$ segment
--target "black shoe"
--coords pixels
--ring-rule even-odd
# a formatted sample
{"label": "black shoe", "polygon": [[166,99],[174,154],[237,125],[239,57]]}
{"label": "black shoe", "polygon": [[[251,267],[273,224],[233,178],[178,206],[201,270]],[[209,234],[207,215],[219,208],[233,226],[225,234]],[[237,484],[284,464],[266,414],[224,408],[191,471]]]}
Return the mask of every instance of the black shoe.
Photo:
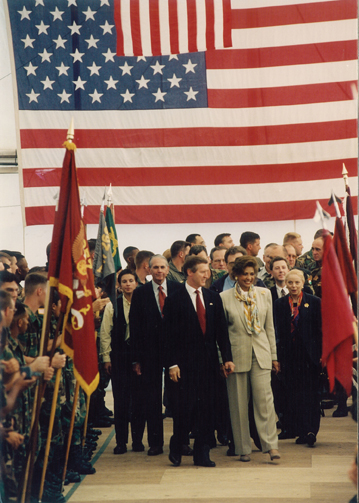
{"label": "black shoe", "polygon": [[110,420],[110,419],[104,416],[99,418],[98,418],[95,423],[95,426],[99,428],[102,428],[111,427],[113,423]]}
{"label": "black shoe", "polygon": [[45,503],[66,503],[66,499],[65,498],[61,493],[52,491],[48,489],[44,489],[42,497],[42,502]]}
{"label": "black shoe", "polygon": [[228,456],[236,456],[235,450],[235,446],[233,442],[229,442],[228,447],[229,447],[226,454]]}
{"label": "black shoe", "polygon": [[290,439],[295,438],[295,435],[292,433],[286,430],[282,430],[282,432],[278,435],[278,439],[281,440],[286,439]]}
{"label": "black shoe", "polygon": [[112,411],[105,406],[102,410],[102,415],[104,415],[109,416],[109,417],[114,415],[113,411]]}
{"label": "black shoe", "polygon": [[210,467],[214,467],[216,466],[215,462],[211,461],[208,457],[208,459],[198,459],[194,460],[194,464],[195,466]]}
{"label": "black shoe", "polygon": [[217,439],[220,444],[224,446],[227,446],[228,444],[228,439],[226,435],[222,434],[217,434]]}
{"label": "black shoe", "polygon": [[194,450],[194,455],[193,459],[194,461],[194,465],[198,466],[209,467],[214,467],[216,466],[215,462],[211,461],[209,456],[210,450],[210,449],[209,445],[205,445],[199,448],[197,447],[196,449],[196,445],[195,443]]}
{"label": "black shoe", "polygon": [[186,456],[193,456],[193,452],[192,448],[188,445],[183,445],[181,455]]}
{"label": "black shoe", "polygon": [[145,449],[143,444],[141,443],[132,443],[132,451],[135,452],[143,452]]}
{"label": "black shoe", "polygon": [[81,482],[81,477],[79,473],[71,470],[67,470],[66,475],[66,481],[68,481],[68,483],[76,483]]}
{"label": "black shoe", "polygon": [[99,436],[102,435],[102,431],[100,429],[92,428],[94,427],[89,427],[88,429],[88,433]]}
{"label": "black shoe", "polygon": [[298,445],[306,444],[307,442],[307,436],[299,436],[296,440],[295,444],[296,443]]}
{"label": "black shoe", "polygon": [[172,452],[170,451],[169,455],[169,459],[173,465],[177,467],[180,466],[181,462],[181,457],[180,455],[176,455]]}
{"label": "black shoe", "polygon": [[348,416],[348,412],[347,408],[343,409],[338,407],[334,412],[333,411],[332,417],[346,417]]}
{"label": "black shoe", "polygon": [[306,439],[308,446],[313,447],[316,441],[316,437],[314,433],[311,432],[307,434]]}
{"label": "black shoe", "polygon": [[150,447],[147,454],[149,455],[147,456],[155,456],[159,455],[163,453],[163,448],[158,446],[154,447]]}
{"label": "black shoe", "polygon": [[115,446],[113,453],[114,451],[114,454],[123,454],[127,452],[127,449],[126,444],[120,444]]}

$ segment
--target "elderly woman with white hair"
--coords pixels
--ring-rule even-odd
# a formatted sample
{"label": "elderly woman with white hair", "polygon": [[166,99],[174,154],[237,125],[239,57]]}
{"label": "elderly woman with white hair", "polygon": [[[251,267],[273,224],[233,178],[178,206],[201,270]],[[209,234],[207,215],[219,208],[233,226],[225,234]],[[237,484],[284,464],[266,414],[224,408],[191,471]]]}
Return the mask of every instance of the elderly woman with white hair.
{"label": "elderly woman with white hair", "polygon": [[285,406],[282,419],[283,430],[279,436],[280,439],[298,437],[295,444],[307,444],[312,447],[315,443],[320,423],[320,411],[319,378],[321,370],[322,333],[321,322],[321,299],[303,292],[304,278],[302,271],[293,268],[286,276],[285,281],[290,294],[275,301],[274,306],[274,312],[278,354],[285,394],[283,402]]}

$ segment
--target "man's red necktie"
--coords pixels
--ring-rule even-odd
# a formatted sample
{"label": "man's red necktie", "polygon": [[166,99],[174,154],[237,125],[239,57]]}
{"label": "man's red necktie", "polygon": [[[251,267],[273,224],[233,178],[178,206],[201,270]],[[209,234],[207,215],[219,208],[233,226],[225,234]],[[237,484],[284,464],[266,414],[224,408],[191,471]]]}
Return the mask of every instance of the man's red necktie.
{"label": "man's red necktie", "polygon": [[161,285],[158,288],[159,298],[159,302],[161,313],[162,315],[163,313],[163,309],[165,301],[166,295]]}
{"label": "man's red necktie", "polygon": [[206,312],[203,304],[200,297],[200,293],[199,290],[195,290],[196,296],[196,306],[197,314],[199,321],[203,334],[205,334],[206,330]]}

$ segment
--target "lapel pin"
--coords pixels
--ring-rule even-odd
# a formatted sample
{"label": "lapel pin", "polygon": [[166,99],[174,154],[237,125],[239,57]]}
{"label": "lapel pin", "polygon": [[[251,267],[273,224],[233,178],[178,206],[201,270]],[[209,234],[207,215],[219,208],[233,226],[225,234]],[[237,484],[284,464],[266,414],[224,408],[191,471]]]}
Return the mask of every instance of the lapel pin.
{"label": "lapel pin", "polygon": [[211,306],[213,306],[213,303],[208,304]]}
{"label": "lapel pin", "polygon": [[308,308],[310,306],[308,305],[310,304],[306,303],[305,302],[304,307]]}

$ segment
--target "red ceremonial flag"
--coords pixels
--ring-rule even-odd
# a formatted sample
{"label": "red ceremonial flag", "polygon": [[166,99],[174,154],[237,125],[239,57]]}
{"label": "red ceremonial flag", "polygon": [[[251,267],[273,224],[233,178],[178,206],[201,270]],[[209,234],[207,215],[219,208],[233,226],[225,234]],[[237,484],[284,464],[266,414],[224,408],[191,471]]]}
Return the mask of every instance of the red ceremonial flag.
{"label": "red ceremonial flag", "polygon": [[357,292],[357,278],[355,270],[353,264],[353,260],[349,250],[346,238],[345,231],[343,223],[341,219],[337,217],[335,223],[335,228],[333,242],[335,250],[339,263],[342,273],[345,285],[348,293],[351,294]]}
{"label": "red ceremonial flag", "polygon": [[96,389],[99,379],[98,366],[92,303],[95,298],[94,282],[90,255],[83,221],[81,217],[80,201],[74,153],[74,149],[68,150],[72,144],[68,144],[63,164],[58,207],[55,217],[49,264],[49,278],[50,286],[58,288],[62,303],[62,310],[65,314],[62,347],[66,353],[73,359],[75,376],[86,393],[90,394]]}
{"label": "red ceremonial flag", "polygon": [[322,361],[327,367],[331,391],[334,388],[335,378],[342,384],[349,396],[351,394],[352,376],[352,363],[353,323],[354,319],[341,271],[338,259],[334,249],[332,237],[329,234],[324,237],[324,253],[322,263],[322,324],[323,336]]}
{"label": "red ceremonial flag", "polygon": [[355,269],[357,269],[357,233],[355,225],[354,214],[351,192],[348,185],[346,188],[347,195],[346,200],[346,212],[347,222],[349,233],[350,251],[355,265]]}

